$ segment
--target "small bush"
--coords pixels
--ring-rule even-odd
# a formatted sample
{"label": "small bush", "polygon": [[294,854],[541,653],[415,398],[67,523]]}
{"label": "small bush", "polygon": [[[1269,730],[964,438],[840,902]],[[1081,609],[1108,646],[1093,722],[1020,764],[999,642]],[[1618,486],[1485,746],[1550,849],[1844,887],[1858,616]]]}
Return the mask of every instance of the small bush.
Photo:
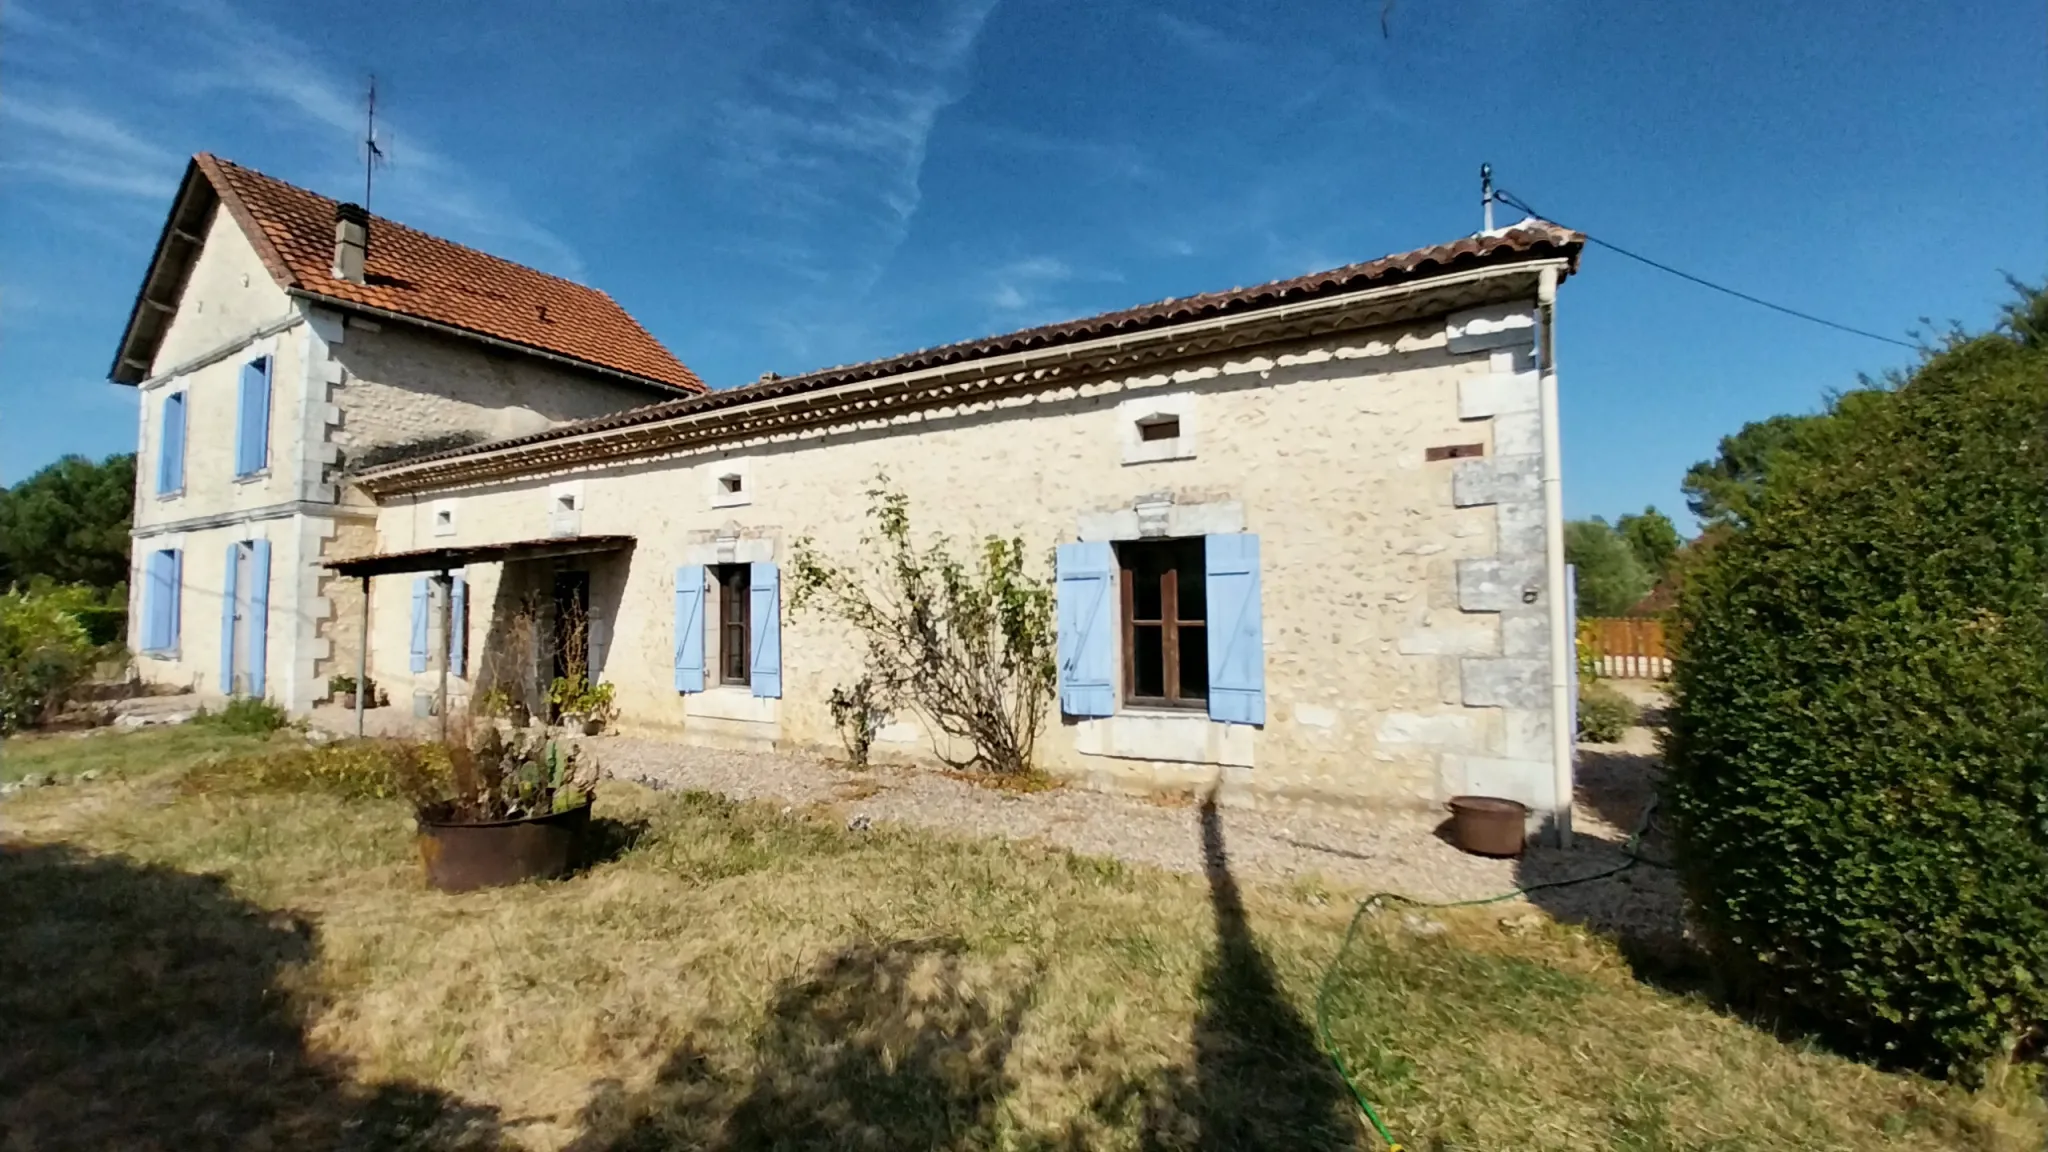
{"label": "small bush", "polygon": [[1950,343],[1895,391],[1861,392],[1829,413],[1829,435],[1767,476],[1742,526],[1688,571],[1680,595],[1664,807],[1673,822],[1677,865],[1722,969],[1751,993],[1850,1051],[1892,1064],[1970,1076],[1990,1057],[2038,1051],[2048,1013],[2048,486],[2048,350],[1999,334]]}
{"label": "small bush", "polygon": [[1610,685],[1599,681],[1581,680],[1578,693],[1578,740],[1599,743],[1614,743],[1620,741],[1628,729],[1638,722],[1641,711],[1636,704]]}
{"label": "small bush", "polygon": [[872,745],[887,716],[875,678],[871,675],[862,675],[852,685],[834,687],[829,698],[830,711],[853,768],[866,768],[869,764]]}
{"label": "small bush", "polygon": [[60,712],[98,661],[114,649],[94,642],[85,618],[95,609],[104,607],[99,593],[89,588],[39,585],[33,589],[0,592],[0,735],[40,723]]}
{"label": "small bush", "polygon": [[445,754],[436,761],[431,749],[390,740],[351,740],[328,745],[275,749],[255,755],[216,759],[196,766],[184,777],[184,788],[192,792],[319,792],[347,799],[399,799],[416,787],[411,777],[422,774],[446,776],[447,764]]}
{"label": "small bush", "polygon": [[240,735],[263,735],[285,727],[288,722],[287,714],[282,707],[264,699],[251,697],[235,697],[218,714],[202,710],[194,719],[193,723]]}

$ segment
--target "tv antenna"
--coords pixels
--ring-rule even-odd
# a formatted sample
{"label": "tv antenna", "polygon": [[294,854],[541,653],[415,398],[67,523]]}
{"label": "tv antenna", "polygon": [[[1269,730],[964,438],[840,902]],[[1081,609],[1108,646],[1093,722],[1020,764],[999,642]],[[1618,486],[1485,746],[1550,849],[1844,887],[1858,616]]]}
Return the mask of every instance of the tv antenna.
{"label": "tv antenna", "polygon": [[363,206],[366,212],[370,209],[375,167],[384,160],[384,154],[377,141],[375,123],[377,93],[375,77],[373,73],[368,79],[366,135],[364,139],[365,149],[365,191]]}

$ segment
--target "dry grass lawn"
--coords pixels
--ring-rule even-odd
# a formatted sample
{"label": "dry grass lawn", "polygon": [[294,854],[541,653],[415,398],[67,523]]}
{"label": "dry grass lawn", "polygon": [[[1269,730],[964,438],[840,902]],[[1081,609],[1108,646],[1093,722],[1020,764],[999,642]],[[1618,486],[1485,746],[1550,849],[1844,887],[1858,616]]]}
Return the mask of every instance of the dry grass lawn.
{"label": "dry grass lawn", "polygon": [[[1324,1149],[1377,1147],[1316,1044],[1312,1001],[1352,909],[1313,884],[1239,890],[1227,867],[1229,812],[1204,822],[1220,865],[1190,878],[1003,842],[946,838],[887,827],[850,833],[832,808],[791,812],[608,783],[600,796],[607,856],[571,880],[457,897],[425,891],[403,807],[305,792],[193,794],[180,777],[220,736],[174,731],[8,743],[1,775],[101,768],[99,781],[20,793],[0,806],[0,1149],[122,1148],[1027,1149],[1076,1148]],[[1332,997],[1335,1043],[1409,1149],[2039,1149],[2044,1109],[2019,1078],[1975,1094],[1854,1064],[1759,1030],[1702,1002],[1641,984],[1612,944],[1560,925],[1510,935],[1492,912],[1444,916],[1448,932],[1418,938],[1391,912],[1368,922]]]}

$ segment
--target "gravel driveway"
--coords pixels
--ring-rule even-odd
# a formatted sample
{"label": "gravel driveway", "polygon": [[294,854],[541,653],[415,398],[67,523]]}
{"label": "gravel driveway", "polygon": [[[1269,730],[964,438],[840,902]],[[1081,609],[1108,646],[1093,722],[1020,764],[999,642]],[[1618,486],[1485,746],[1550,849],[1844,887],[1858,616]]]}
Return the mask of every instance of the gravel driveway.
{"label": "gravel driveway", "polygon": [[[951,833],[1039,841],[1079,852],[1195,874],[1202,866],[1198,812],[1192,804],[1132,798],[1071,787],[1024,795],[983,787],[922,767],[882,766],[856,772],[808,755],[733,751],[608,735],[590,742],[611,774],[662,789],[697,790],[791,806],[827,805],[848,821],[860,816]],[[1430,902],[1490,897],[1519,886],[1596,873],[1624,861],[1620,846],[1650,798],[1657,769],[1653,732],[1637,727],[1622,744],[1581,746],[1573,850],[1534,847],[1520,860],[1494,860],[1462,854],[1437,835],[1441,817],[1408,811],[1313,808],[1224,809],[1223,823],[1231,866],[1242,877],[1282,881],[1310,877],[1355,894],[1384,890]],[[1540,907],[1558,919],[1631,935],[1676,935],[1681,929],[1679,889],[1662,868],[1639,866],[1615,878],[1537,893],[1502,909]],[[371,713],[371,732],[394,735],[421,722],[388,707]],[[340,731],[353,731],[354,717],[335,708],[320,708],[314,723]],[[1648,855],[1661,858],[1666,852],[1654,834],[1646,844]]]}

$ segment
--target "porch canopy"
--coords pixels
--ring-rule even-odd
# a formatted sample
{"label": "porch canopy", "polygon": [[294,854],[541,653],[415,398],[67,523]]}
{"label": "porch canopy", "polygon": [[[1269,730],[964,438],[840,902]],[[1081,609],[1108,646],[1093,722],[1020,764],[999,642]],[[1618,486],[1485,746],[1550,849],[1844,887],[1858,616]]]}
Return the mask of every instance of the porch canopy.
{"label": "porch canopy", "polygon": [[[356,735],[365,735],[367,664],[370,630],[369,582],[372,577],[408,573],[435,573],[437,580],[445,583],[450,572],[473,564],[500,563],[622,551],[634,546],[636,537],[625,535],[593,535],[546,538],[524,541],[455,547],[442,547],[378,554],[327,562],[323,566],[341,576],[362,579],[364,588],[362,629],[358,646],[356,709]],[[447,737],[447,659],[442,659],[437,704],[444,742]],[[442,598],[442,635],[447,636],[453,624],[451,599]]]}
{"label": "porch canopy", "polygon": [[433,548],[378,554],[327,562],[323,566],[342,576],[366,578],[384,575],[423,572],[446,572],[479,563],[497,563],[626,550],[634,545],[636,538],[626,535],[591,535],[549,538],[496,544]]}

